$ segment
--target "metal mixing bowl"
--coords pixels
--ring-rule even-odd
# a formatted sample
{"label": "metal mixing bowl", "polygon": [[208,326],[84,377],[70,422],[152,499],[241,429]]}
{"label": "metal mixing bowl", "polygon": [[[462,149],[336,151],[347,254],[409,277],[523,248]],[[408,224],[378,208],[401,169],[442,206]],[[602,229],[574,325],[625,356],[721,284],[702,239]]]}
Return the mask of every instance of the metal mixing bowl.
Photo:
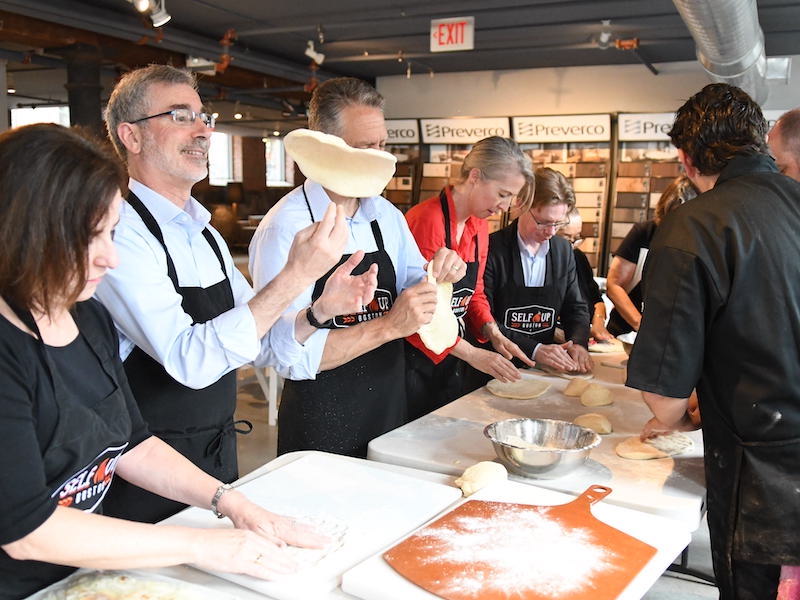
{"label": "metal mixing bowl", "polygon": [[[511,472],[523,476],[544,479],[554,479],[569,473],[583,464],[593,448],[600,444],[600,435],[591,430],[566,421],[547,419],[518,418],[491,423],[484,428],[484,435],[491,440],[498,458]],[[526,448],[514,443],[513,436],[529,444],[534,444],[540,448]]]}

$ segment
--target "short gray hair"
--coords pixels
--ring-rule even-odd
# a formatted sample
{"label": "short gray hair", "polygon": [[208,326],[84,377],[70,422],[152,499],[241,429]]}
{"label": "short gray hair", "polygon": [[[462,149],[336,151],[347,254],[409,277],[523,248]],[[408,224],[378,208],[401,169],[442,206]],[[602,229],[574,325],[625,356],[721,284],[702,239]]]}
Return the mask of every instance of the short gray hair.
{"label": "short gray hair", "polygon": [[349,106],[360,105],[377,108],[383,111],[384,107],[384,98],[374,87],[360,79],[349,77],[341,77],[325,81],[314,90],[308,109],[309,128],[329,134],[341,136],[342,128],[340,121],[340,115],[343,109]]}
{"label": "short gray hair", "polygon": [[106,127],[112,144],[122,159],[126,161],[126,150],[119,137],[117,131],[119,125],[124,122],[129,122],[147,116],[148,109],[147,96],[151,85],[158,83],[188,85],[197,90],[197,82],[195,76],[190,72],[167,65],[152,64],[148,66],[128,72],[122,77],[113,90],[107,105],[105,116]]}
{"label": "short gray hair", "polygon": [[518,202],[523,206],[527,206],[532,198],[535,187],[535,180],[531,160],[521,149],[517,143],[509,138],[497,136],[492,136],[476,142],[465,158],[461,168],[460,179],[465,182],[473,168],[478,169],[484,179],[495,180],[500,179],[505,173],[516,171],[525,178],[525,184],[518,195]]}

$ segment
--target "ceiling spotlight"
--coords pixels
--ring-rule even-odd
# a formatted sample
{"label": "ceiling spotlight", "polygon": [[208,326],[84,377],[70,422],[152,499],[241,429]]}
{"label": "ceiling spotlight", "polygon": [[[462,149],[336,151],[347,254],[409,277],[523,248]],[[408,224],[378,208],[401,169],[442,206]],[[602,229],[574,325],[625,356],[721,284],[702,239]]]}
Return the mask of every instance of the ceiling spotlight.
{"label": "ceiling spotlight", "polygon": [[171,20],[171,16],[166,12],[166,8],[165,6],[166,0],[150,0],[151,8],[152,6],[150,17],[153,23],[154,27],[161,27]]}
{"label": "ceiling spotlight", "polygon": [[8,73],[7,76],[6,80],[7,86],[7,94],[15,94],[16,92],[16,87],[14,83],[13,79],[10,73]]}
{"label": "ceiling spotlight", "polygon": [[316,51],[315,49],[313,40],[308,40],[306,49],[304,53],[307,57],[311,58],[317,65],[321,65],[325,59],[325,55]]}
{"label": "ceiling spotlight", "polygon": [[213,111],[212,116],[215,120],[219,118],[219,114],[218,112],[214,112]]}
{"label": "ceiling spotlight", "polygon": [[265,144],[270,140],[267,137],[262,137],[261,139],[262,143],[266,143]]}
{"label": "ceiling spotlight", "polygon": [[236,112],[233,116],[235,120],[240,120],[243,118],[243,114],[240,112]]}
{"label": "ceiling spotlight", "polygon": [[612,45],[612,33],[611,29],[610,20],[601,20],[601,29],[596,41],[597,45],[601,49],[606,49]]}
{"label": "ceiling spotlight", "polygon": [[273,131],[273,136],[277,137],[280,136],[280,131],[276,130]]}
{"label": "ceiling spotlight", "polygon": [[150,4],[150,0],[132,0],[134,6],[137,11],[143,13],[149,10]]}
{"label": "ceiling spotlight", "polygon": [[317,25],[317,35],[318,43],[323,44],[325,43],[325,36],[324,31],[322,27],[322,25]]}
{"label": "ceiling spotlight", "polygon": [[407,64],[406,74],[406,78],[409,79],[411,79],[412,72],[411,68],[411,64],[409,61]]}

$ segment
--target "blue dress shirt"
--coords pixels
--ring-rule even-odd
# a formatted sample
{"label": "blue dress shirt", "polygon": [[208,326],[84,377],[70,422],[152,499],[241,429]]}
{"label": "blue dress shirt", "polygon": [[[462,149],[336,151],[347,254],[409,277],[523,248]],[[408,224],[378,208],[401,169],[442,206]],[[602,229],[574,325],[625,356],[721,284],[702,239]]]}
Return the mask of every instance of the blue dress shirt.
{"label": "blue dress shirt", "polygon": [[[541,287],[545,285],[547,256],[550,248],[550,240],[543,241],[535,253],[531,253],[529,249],[518,232],[517,237],[520,252],[524,283],[528,287]],[[538,343],[531,354],[531,359],[535,359],[535,355],[542,343]]]}
{"label": "blue dress shirt", "polygon": [[[386,250],[393,263],[397,278],[397,294],[425,278],[424,266],[426,262],[419,250],[402,213],[386,199],[378,196],[361,199],[355,215],[347,220],[350,232],[345,253],[350,254],[360,249],[369,252],[378,250],[370,224],[373,219],[378,221]],[[301,186],[288,193],[271,209],[259,225],[249,247],[249,266],[255,289],[261,289],[271,281],[285,265],[290,247],[296,233],[312,223]],[[269,351],[257,360],[257,365],[267,360],[284,377],[294,380],[316,379],[329,329],[316,330],[302,345],[296,341],[294,327],[297,311],[311,305],[313,284],[300,294],[269,332]],[[304,185],[315,221],[320,221],[331,201],[322,186],[308,179]]]}

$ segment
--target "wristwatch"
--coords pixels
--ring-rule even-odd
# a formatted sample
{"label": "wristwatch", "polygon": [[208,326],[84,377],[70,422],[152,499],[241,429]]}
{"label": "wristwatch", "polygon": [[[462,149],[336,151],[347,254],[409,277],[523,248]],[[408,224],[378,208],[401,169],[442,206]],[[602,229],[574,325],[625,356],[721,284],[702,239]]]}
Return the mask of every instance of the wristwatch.
{"label": "wristwatch", "polygon": [[319,322],[313,313],[313,301],[312,304],[307,308],[306,313],[306,317],[310,325],[315,328],[325,328],[330,326],[332,322],[332,318],[324,322]]}
{"label": "wristwatch", "polygon": [[229,484],[221,484],[217,489],[211,501],[211,509],[213,513],[217,518],[221,519],[227,516],[218,511],[218,504],[223,495],[234,488]]}

